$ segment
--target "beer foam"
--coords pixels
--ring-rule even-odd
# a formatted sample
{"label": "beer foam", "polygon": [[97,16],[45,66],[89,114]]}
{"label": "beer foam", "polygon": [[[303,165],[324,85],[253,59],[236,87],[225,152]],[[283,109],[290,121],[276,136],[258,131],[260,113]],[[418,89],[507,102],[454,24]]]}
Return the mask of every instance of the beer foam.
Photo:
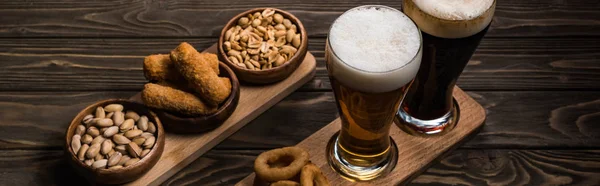
{"label": "beer foam", "polygon": [[366,5],[349,10],[342,14],[332,25],[328,37],[328,49],[333,53],[328,60],[332,60],[332,74],[341,82],[356,89],[368,92],[384,92],[394,90],[401,87],[411,81],[418,70],[420,59],[421,40],[419,31],[415,24],[403,13],[390,7],[374,5]]}
{"label": "beer foam", "polygon": [[431,15],[442,19],[451,20],[470,20],[480,16],[487,10],[491,7],[495,0],[415,0],[414,3],[423,11]]}
{"label": "beer foam", "polygon": [[473,35],[481,31],[490,24],[495,10],[496,0],[405,0],[403,3],[403,10],[419,27],[423,31],[434,36],[446,38],[461,38]]}

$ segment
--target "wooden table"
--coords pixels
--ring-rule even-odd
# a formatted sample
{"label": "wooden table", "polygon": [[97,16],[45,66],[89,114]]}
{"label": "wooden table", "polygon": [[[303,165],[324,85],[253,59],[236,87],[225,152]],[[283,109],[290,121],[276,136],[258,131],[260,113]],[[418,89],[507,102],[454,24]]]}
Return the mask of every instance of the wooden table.
{"label": "wooden table", "polygon": [[[140,91],[144,83],[141,66],[143,57],[153,53],[164,53],[184,40],[199,48],[205,48],[216,42],[218,34],[226,21],[238,13],[253,7],[274,6],[291,12],[302,20],[309,33],[309,50],[318,58],[317,73],[315,78],[165,182],[164,185],[232,185],[250,173],[255,157],[264,150],[296,144],[337,117],[333,96],[324,65],[324,42],[330,23],[345,10],[363,4],[382,4],[400,8],[401,2],[394,0],[375,1],[293,0],[273,4],[274,0],[216,1],[105,1],[61,3],[34,0],[30,1],[0,1],[0,185],[63,185],[84,183],[62,158],[63,135],[68,123],[78,111],[94,101],[111,98],[128,98]],[[522,184],[539,185],[599,185],[600,179],[600,3],[595,1],[499,0],[491,28],[457,84],[486,108],[487,118],[484,129],[476,136],[413,180],[411,184],[518,185]]]}

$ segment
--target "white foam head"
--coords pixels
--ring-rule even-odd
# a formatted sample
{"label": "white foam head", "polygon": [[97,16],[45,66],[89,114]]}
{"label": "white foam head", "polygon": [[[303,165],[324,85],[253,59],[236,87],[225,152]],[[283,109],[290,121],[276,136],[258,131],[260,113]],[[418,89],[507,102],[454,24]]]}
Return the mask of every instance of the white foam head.
{"label": "white foam head", "polygon": [[385,92],[397,89],[410,82],[417,73],[421,58],[421,40],[419,31],[415,24],[403,13],[390,7],[375,5],[367,5],[354,8],[343,13],[332,25],[328,37],[328,55],[330,62],[330,73],[339,81],[355,89],[366,92]]}
{"label": "white foam head", "polygon": [[414,20],[421,30],[427,33],[438,37],[449,38],[459,38],[471,36],[481,31],[487,27],[491,21],[495,10],[495,0],[405,0],[403,3],[403,11]]}

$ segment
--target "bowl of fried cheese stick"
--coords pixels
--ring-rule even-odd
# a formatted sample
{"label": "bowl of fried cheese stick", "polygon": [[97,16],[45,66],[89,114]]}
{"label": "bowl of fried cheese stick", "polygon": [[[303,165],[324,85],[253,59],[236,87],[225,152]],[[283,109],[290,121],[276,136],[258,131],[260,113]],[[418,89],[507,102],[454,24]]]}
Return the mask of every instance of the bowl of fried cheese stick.
{"label": "bowl of fried cheese stick", "polygon": [[168,54],[156,54],[145,57],[143,67],[144,75],[149,82],[145,85],[140,97],[145,105],[153,109],[161,120],[166,131],[177,133],[198,133],[212,130],[220,126],[236,109],[240,94],[240,85],[234,72],[226,65],[219,61],[216,54],[199,52],[189,43],[183,42]]}

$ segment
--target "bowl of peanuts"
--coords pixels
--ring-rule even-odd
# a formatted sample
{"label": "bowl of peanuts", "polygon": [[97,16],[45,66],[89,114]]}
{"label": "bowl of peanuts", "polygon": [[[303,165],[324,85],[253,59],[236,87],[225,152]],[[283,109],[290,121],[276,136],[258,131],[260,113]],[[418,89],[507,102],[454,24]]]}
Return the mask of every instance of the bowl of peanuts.
{"label": "bowl of peanuts", "polygon": [[164,150],[165,136],[162,124],[156,115],[142,104],[122,99],[110,99],[97,102],[87,107],[77,114],[68,127],[65,137],[65,154],[69,163],[74,167],[77,172],[92,183],[105,184],[120,184],[133,181],[142,176],[156,164]]}
{"label": "bowl of peanuts", "polygon": [[257,84],[267,84],[281,81],[286,78],[294,72],[302,62],[307,52],[308,43],[306,30],[300,20],[290,13],[276,8],[255,8],[239,14],[232,18],[224,27],[219,38],[218,47],[219,59],[227,64],[236,74],[239,80],[243,82]]}

